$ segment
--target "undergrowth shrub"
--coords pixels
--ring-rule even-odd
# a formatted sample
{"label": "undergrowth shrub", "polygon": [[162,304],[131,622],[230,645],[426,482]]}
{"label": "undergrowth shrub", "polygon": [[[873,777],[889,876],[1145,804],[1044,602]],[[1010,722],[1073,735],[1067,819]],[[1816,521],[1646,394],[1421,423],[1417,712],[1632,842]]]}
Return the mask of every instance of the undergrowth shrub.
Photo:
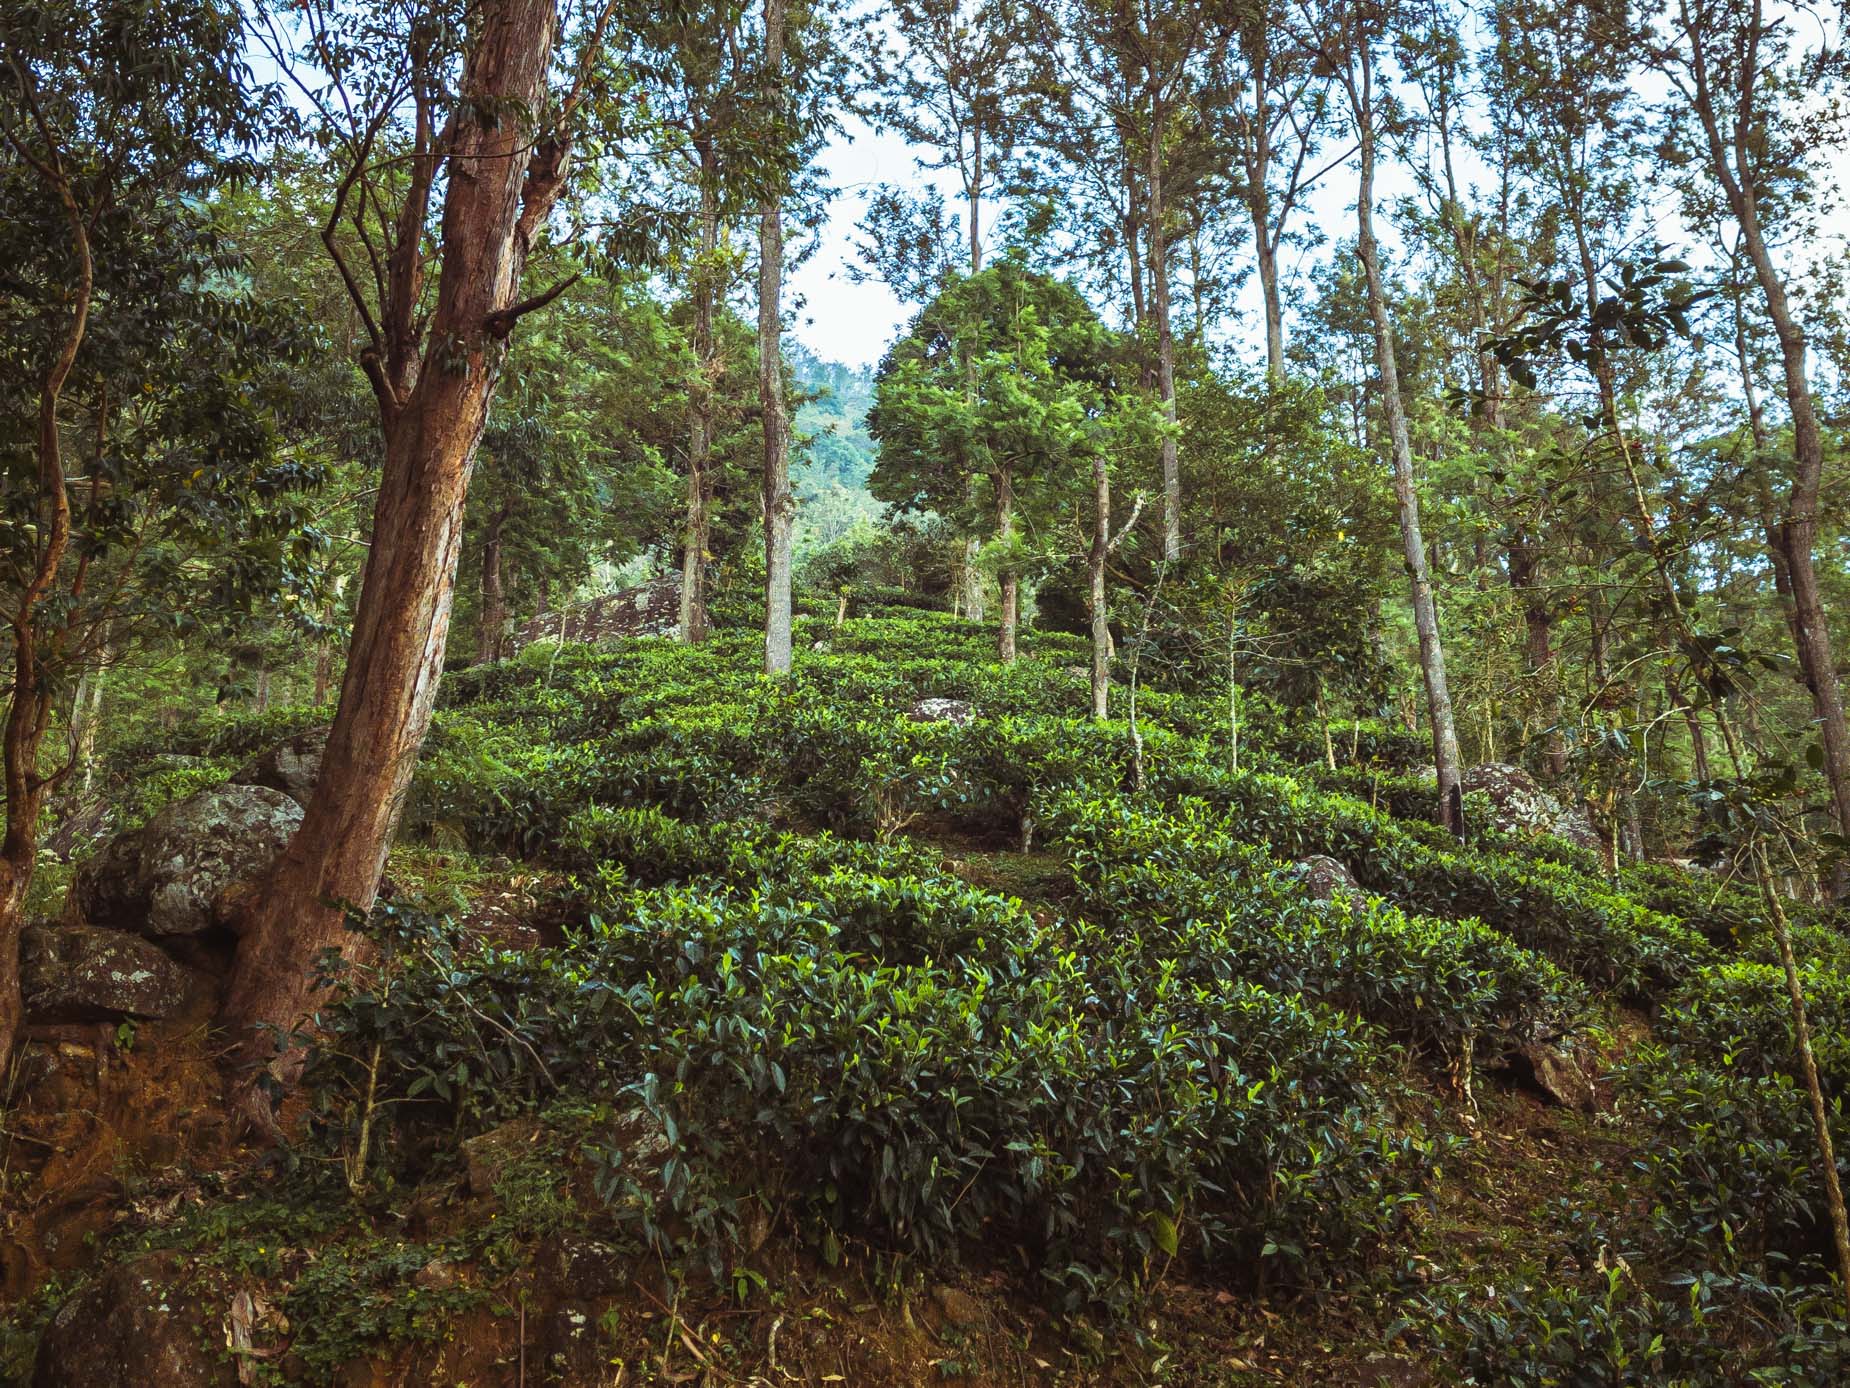
{"label": "undergrowth shrub", "polygon": [[[1660,1234],[1678,1246],[1698,1250],[1727,1242],[1749,1258],[1792,1267],[1802,1276],[1820,1277],[1828,1239],[1812,1114],[1799,1071],[1783,971],[1774,965],[1742,961],[1702,971],[1678,992],[1659,1017],[1653,1041],[1636,1052],[1621,1074],[1624,1089],[1656,1125],[1658,1139],[1640,1161],[1651,1182]],[[1850,1125],[1843,1105],[1850,1079],[1850,979],[1833,970],[1810,968],[1802,971],[1812,1042],[1828,1103],[1841,1180],[1850,1181]]]}
{"label": "undergrowth shrub", "polygon": [[[1362,1259],[1405,1221],[1430,1154],[1418,1138],[1396,1135],[1384,1076],[1393,1066],[1373,1031],[1333,1013],[1231,980],[1198,981],[1123,932],[1038,926],[1017,903],[945,882],[885,880],[843,869],[776,894],[673,890],[633,894],[620,915],[590,923],[558,948],[522,952],[460,946],[430,923],[398,917],[392,970],[348,978],[308,1077],[336,1131],[352,1129],[361,1059],[381,1056],[373,1091],[401,1131],[391,1150],[417,1146],[415,1133],[479,1128],[561,1093],[626,1094],[656,1115],[674,1150],[658,1173],[611,1167],[613,1204],[667,1251],[724,1265],[733,1212],[752,1196],[790,1202],[800,1231],[826,1253],[846,1240],[937,1262],[999,1239],[1022,1243],[1060,1300],[1127,1309],[1174,1256],[1194,1256],[1295,1284],[1319,1281]],[[711,1231],[696,1249],[687,1230]]]}
{"label": "undergrowth shrub", "polygon": [[1226,834],[1223,818],[1202,802],[1184,800],[1168,814],[1146,812],[1120,799],[1091,799],[1069,794],[1044,802],[1051,844],[1067,858],[1089,915],[1099,921],[1133,926],[1146,944],[1177,955],[1195,976],[1244,978],[1356,1011],[1400,1038],[1454,1055],[1481,1042],[1492,1055],[1509,1046],[1565,1034],[1583,1019],[1588,1004],[1584,988],[1547,960],[1476,920],[1451,921],[1415,916],[1381,900],[1316,902],[1305,893],[1300,873]]}

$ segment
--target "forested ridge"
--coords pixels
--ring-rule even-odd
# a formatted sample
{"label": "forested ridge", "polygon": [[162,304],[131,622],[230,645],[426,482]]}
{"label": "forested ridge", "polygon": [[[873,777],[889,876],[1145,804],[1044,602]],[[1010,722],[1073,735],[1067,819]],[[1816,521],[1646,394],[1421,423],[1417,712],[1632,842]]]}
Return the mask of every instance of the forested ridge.
{"label": "forested ridge", "polygon": [[1846,12],[1735,0],[1240,0],[1222,3],[765,0],[0,0],[0,763],[0,1381],[55,1388],[209,1384],[1124,1384],[1837,1385],[1849,1379],[1850,741],[1843,701],[1850,563]]}

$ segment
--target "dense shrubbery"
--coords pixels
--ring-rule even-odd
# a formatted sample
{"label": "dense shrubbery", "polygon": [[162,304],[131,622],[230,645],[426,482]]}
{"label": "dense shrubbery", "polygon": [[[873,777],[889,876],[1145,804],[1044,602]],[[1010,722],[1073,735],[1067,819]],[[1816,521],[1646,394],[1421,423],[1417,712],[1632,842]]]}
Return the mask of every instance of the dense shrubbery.
{"label": "dense shrubbery", "polygon": [[[1783,974],[1775,965],[1743,961],[1701,972],[1676,994],[1660,1015],[1653,1044],[1642,1048],[1625,1071],[1628,1088],[1657,1124],[1665,1140],[1646,1157],[1664,1236],[1696,1249],[1724,1242],[1738,1245],[1745,1256],[1818,1257],[1827,1246],[1811,1112],[1799,1077]],[[1840,1175],[1850,1181],[1850,1129],[1842,1108],[1850,1083],[1850,981],[1833,969],[1811,968],[1803,973],[1814,1051],[1831,1106]]]}
{"label": "dense shrubbery", "polygon": [[[1622,1091],[1660,1126],[1645,1163],[1667,1241],[1725,1278],[1818,1277],[1820,1238],[1807,1115],[1791,1074],[1785,1006],[1758,897],[1663,867],[1625,867],[1614,882],[1593,853],[1478,827],[1463,846],[1427,819],[1427,785],[1402,773],[1425,749],[1402,730],[1370,724],[1338,730],[1339,771],[1273,772],[1323,753],[1271,717],[1247,724],[1238,773],[1230,769],[1224,695],[1144,689],[1138,726],[1089,720],[1078,643],[1037,633],[1017,666],[989,664],[987,633],[932,613],[804,622],[797,677],[771,685],[751,671],[740,636],[723,632],[703,649],[639,640],[606,652],[556,645],[452,676],[414,788],[408,826],[442,844],[522,857],[552,870],[547,920],[571,923],[558,944],[498,950],[412,915],[391,922],[390,968],[349,978],[310,1076],[332,1138],[352,1138],[374,1048],[390,1132],[373,1146],[378,1178],[510,1117],[566,1101],[607,1115],[567,1142],[629,1232],[721,1268],[738,1254],[756,1201],[789,1211],[796,1230],[829,1257],[849,1244],[941,1261],[999,1240],[1022,1247],[1064,1301],[1125,1309],[1177,1254],[1307,1285],[1353,1266],[1405,1219],[1431,1157],[1396,1102],[1397,1046],[1437,1063],[1574,1031],[1592,1015],[1589,987],[1663,1004],[1656,1037],[1626,1064]],[[1494,1311],[1456,1306],[1464,1357],[1483,1381],[1540,1382],[1583,1360],[1620,1382],[1703,1368],[1689,1312],[1672,1298],[1590,1274],[1577,1283],[1543,1280]],[[1830,912],[1793,908],[1833,1096],[1850,1077],[1846,939]],[[259,720],[215,720],[177,740],[209,760],[143,778],[148,789],[214,778],[305,719],[291,710]],[[1066,870],[1034,910],[952,876],[947,854],[1034,845]],[[1365,898],[1313,902],[1292,859],[1335,856],[1361,880]],[[662,1158],[639,1164],[606,1134],[612,1113],[663,1135]],[[914,721],[920,698],[969,700],[975,721]],[[1765,1302],[1809,1354],[1819,1322],[1794,1304]]]}
{"label": "dense shrubbery", "polygon": [[701,1242],[716,1265],[728,1259],[747,1200],[793,1201],[799,1229],[827,1253],[845,1238],[932,1258],[957,1258],[978,1234],[1022,1242],[1067,1301],[1123,1307],[1179,1251],[1292,1280],[1330,1276],[1399,1227],[1426,1160],[1416,1141],[1396,1137],[1379,1076],[1391,1068],[1366,1029],[1241,982],[1194,982],[1121,933],[1037,926],[1016,903],[944,882],[884,879],[841,869],[788,888],[744,895],[701,889],[635,894],[554,950],[456,952],[444,936],[405,930],[390,981],[364,980],[328,1014],[338,1045],[322,1053],[313,1081],[330,1097],[356,1088],[351,1059],[381,1048],[379,1099],[397,1102],[401,1128],[478,1126],[561,1091],[628,1095],[659,1121],[671,1152],[658,1172],[626,1168],[613,1151],[606,1181],[618,1208],[664,1246]]}
{"label": "dense shrubbery", "polygon": [[1067,795],[1045,808],[1054,845],[1071,861],[1085,907],[1097,918],[1134,923],[1145,942],[1175,954],[1193,974],[1253,978],[1278,991],[1295,992],[1355,1010],[1401,1037],[1454,1052],[1481,1039],[1490,1050],[1569,1032],[1585,1010],[1585,991],[1546,960],[1475,920],[1445,921],[1410,915],[1379,900],[1315,902],[1307,898],[1297,873],[1227,835],[1222,818],[1200,801],[1184,802],[1169,816],[1142,812],[1121,800],[1088,800]]}

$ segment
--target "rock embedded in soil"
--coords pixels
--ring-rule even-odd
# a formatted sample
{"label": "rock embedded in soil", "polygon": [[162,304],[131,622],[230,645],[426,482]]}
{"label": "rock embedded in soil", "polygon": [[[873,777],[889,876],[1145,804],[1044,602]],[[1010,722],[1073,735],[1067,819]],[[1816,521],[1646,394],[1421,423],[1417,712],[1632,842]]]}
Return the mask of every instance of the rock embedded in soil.
{"label": "rock embedded in soil", "polygon": [[82,921],[156,937],[194,935],[226,922],[230,889],[256,881],[271,867],[303,819],[302,807],[281,791],[262,786],[228,784],[202,790],[161,810],[145,826],[115,837],[79,870],[71,891]]}
{"label": "rock embedded in soil", "polygon": [[1600,842],[1585,811],[1576,806],[1567,805],[1545,789],[1522,767],[1501,763],[1487,763],[1470,768],[1460,777],[1463,793],[1483,793],[1492,804],[1496,827],[1507,832],[1546,833],[1582,848],[1597,849]]}
{"label": "rock embedded in soil", "polygon": [[1561,1044],[1534,1043],[1523,1047],[1516,1054],[1531,1069],[1536,1086],[1549,1098],[1564,1107],[1590,1113],[1597,1105],[1597,1094],[1592,1080],[1587,1074],[1574,1050]]}
{"label": "rock embedded in soil", "polygon": [[68,1023],[102,1021],[118,1018],[161,1019],[182,1015],[200,996],[204,981],[145,939],[121,931],[82,926],[33,926],[21,936],[21,989],[27,1017],[33,1023]]}
{"label": "rock embedded in soil", "polygon": [[114,1266],[68,1300],[53,1317],[38,1347],[31,1388],[238,1388],[237,1370],[224,1356],[220,1308],[203,1306],[196,1287],[187,1286],[175,1255],[152,1252]]}
{"label": "rock embedded in soil", "polygon": [[966,726],[973,722],[976,716],[974,707],[969,700],[940,697],[927,697],[916,700],[908,714],[909,720],[916,722],[948,722],[958,726]]}
{"label": "rock embedded in soil", "polygon": [[1294,867],[1302,876],[1306,892],[1316,901],[1325,902],[1335,899],[1359,899],[1365,895],[1351,872],[1341,861],[1327,855],[1312,855],[1296,863]]}

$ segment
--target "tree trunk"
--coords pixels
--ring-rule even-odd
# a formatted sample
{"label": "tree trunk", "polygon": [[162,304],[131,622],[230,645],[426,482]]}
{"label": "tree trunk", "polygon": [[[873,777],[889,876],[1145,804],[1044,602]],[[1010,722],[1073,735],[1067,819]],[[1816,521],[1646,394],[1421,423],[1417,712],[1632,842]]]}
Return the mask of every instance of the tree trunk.
{"label": "tree trunk", "polygon": [[19,944],[25,899],[36,867],[39,817],[46,799],[71,764],[48,776],[40,773],[40,752],[52,714],[52,686],[44,663],[45,645],[59,642],[64,629],[48,633],[40,628],[40,609],[56,587],[71,536],[71,513],[63,461],[59,414],[62,395],[84,339],[94,290],[94,264],[88,226],[56,151],[40,170],[64,213],[77,266],[69,320],[40,379],[37,407],[38,522],[40,550],[11,620],[13,665],[9,707],[0,741],[0,766],[5,792],[4,831],[0,838],[0,1074],[8,1073],[23,1015],[19,975]]}
{"label": "tree trunk", "polygon": [[1373,224],[1373,195],[1376,151],[1373,121],[1372,60],[1365,48],[1360,57],[1361,89],[1354,93],[1359,142],[1358,251],[1364,270],[1367,302],[1374,332],[1376,360],[1392,458],[1393,482],[1428,704],[1442,822],[1456,834],[1463,833],[1459,752],[1436,609],[1421,530],[1408,427],[1400,390],[1392,322],[1387,307]]}
{"label": "tree trunk", "polygon": [[[383,412],[384,458],[348,659],[322,766],[300,826],[245,919],[222,1013],[250,1082],[243,1098],[253,1117],[261,1117],[255,1071],[274,1055],[276,1033],[289,1038],[311,1017],[313,970],[325,951],[348,952],[345,909],[370,910],[435,700],[447,640],[468,483],[513,319],[528,245],[563,180],[563,146],[537,143],[525,118],[456,120],[436,147],[433,163],[446,161],[439,289],[421,354],[416,349],[415,293],[385,315],[387,332],[403,334],[395,368],[368,361]],[[483,9],[462,80],[462,110],[540,111],[557,22],[552,0],[492,0]],[[402,220],[415,227],[425,220],[413,191]],[[280,1074],[289,1079],[299,1053],[285,1041]]]}
{"label": "tree trunk", "polygon": [[[1011,663],[1016,659],[1019,592],[1019,581],[1011,560],[1006,559],[999,573],[999,604],[998,657],[1004,664]],[[1014,503],[1012,473],[1005,467],[995,475],[997,536],[1006,551],[1012,544]]]}
{"label": "tree trunk", "polygon": [[703,141],[699,146],[701,193],[698,263],[694,280],[694,323],[695,379],[690,395],[687,512],[683,541],[683,579],[680,597],[679,639],[688,644],[704,643],[709,631],[705,584],[710,546],[712,395],[715,373],[713,263],[718,248],[718,216],[711,144]]}
{"label": "tree trunk", "polygon": [[484,538],[480,586],[481,608],[479,622],[477,664],[491,664],[503,659],[508,615],[502,575],[503,531],[512,511],[511,505],[501,507],[490,520]]}
{"label": "tree trunk", "polygon": [[[780,198],[773,194],[761,202],[758,341],[760,398],[764,452],[763,495],[766,555],[765,674],[772,676],[788,675],[792,665],[792,537],[795,507],[789,476],[789,435],[781,357],[781,302],[783,247]],[[766,89],[774,107],[781,107],[783,53],[786,0],[764,0]]]}
{"label": "tree trunk", "polygon": [[962,592],[963,614],[966,620],[979,623],[984,619],[986,606],[983,577],[979,560],[981,541],[975,537],[967,537],[963,543],[960,576],[963,587]]}
{"label": "tree trunk", "polygon": [[1538,702],[1551,725],[1546,736],[1544,758],[1546,773],[1551,781],[1560,781],[1567,773],[1567,752],[1563,728],[1564,718],[1563,692],[1558,659],[1552,643],[1553,616],[1541,588],[1534,542],[1526,531],[1518,529],[1511,538],[1507,553],[1509,583],[1521,601],[1525,626],[1525,652],[1529,678],[1539,682]]}
{"label": "tree trunk", "polygon": [[[1704,131],[1714,173],[1738,227],[1779,344],[1793,438],[1794,476],[1785,514],[1780,523],[1777,548],[1783,556],[1792,590],[1792,620],[1800,665],[1821,736],[1825,773],[1840,834],[1850,835],[1850,733],[1835,667],[1831,639],[1814,565],[1823,456],[1822,433],[1807,373],[1807,339],[1791,308],[1784,281],[1771,256],[1760,223],[1760,190],[1753,178],[1753,144],[1759,124],[1750,108],[1735,111],[1732,131],[1725,137],[1707,68],[1701,23],[1684,3],[1679,11],[1689,46],[1692,105]],[[1746,106],[1756,99],[1759,45],[1769,28],[1756,2],[1735,50],[1744,67],[1739,85]]]}
{"label": "tree trunk", "polygon": [[1109,666],[1111,641],[1106,596],[1106,566],[1111,544],[1110,523],[1110,483],[1106,460],[1102,456],[1094,459],[1092,467],[1094,488],[1095,524],[1088,560],[1088,602],[1091,642],[1090,692],[1092,718],[1102,720],[1108,717]]}
{"label": "tree trunk", "polygon": [[[1285,373],[1285,343],[1282,319],[1282,301],[1276,252],[1269,238],[1269,232],[1261,232],[1256,251],[1256,264],[1261,287],[1266,330],[1268,375],[1281,381]],[[1255,230],[1259,230],[1258,218],[1265,215],[1262,207],[1255,210]]]}
{"label": "tree trunk", "polygon": [[1176,432],[1177,414],[1174,375],[1174,345],[1171,318],[1166,212],[1164,200],[1162,146],[1163,132],[1163,104],[1160,95],[1153,99],[1148,169],[1148,222],[1151,310],[1157,337],[1157,388],[1167,427],[1161,444],[1161,466],[1164,495],[1163,513],[1164,559],[1171,561],[1181,558],[1181,490]]}

